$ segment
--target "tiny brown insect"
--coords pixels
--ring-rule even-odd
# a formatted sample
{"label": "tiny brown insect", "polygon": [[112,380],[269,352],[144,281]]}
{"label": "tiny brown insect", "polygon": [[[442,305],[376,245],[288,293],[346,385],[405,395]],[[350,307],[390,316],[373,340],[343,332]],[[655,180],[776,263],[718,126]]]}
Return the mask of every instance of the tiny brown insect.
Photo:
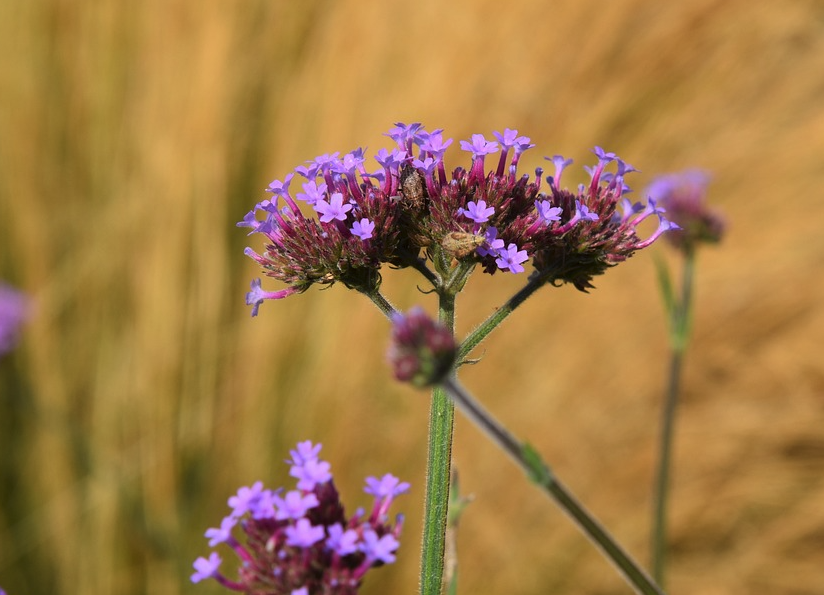
{"label": "tiny brown insect", "polygon": [[427,197],[425,188],[424,179],[418,170],[407,164],[401,168],[400,177],[400,191],[407,206],[417,211],[421,209],[424,205]]}
{"label": "tiny brown insect", "polygon": [[456,258],[460,259],[470,255],[472,252],[483,244],[485,240],[484,236],[463,232],[451,232],[444,237],[441,243],[444,251]]}

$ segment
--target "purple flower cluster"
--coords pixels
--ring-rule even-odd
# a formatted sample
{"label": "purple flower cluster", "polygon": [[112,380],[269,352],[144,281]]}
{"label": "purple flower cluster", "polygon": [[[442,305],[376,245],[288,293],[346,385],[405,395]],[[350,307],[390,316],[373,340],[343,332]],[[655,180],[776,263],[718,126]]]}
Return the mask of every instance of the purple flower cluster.
{"label": "purple flower cluster", "polygon": [[4,284],[0,283],[0,355],[12,350],[16,344],[19,330],[27,315],[28,307],[28,301],[22,293]]}
{"label": "purple flower cluster", "polygon": [[721,241],[726,225],[724,219],[719,213],[709,208],[706,202],[707,187],[710,178],[708,174],[699,170],[688,170],[681,172],[659,176],[647,187],[647,194],[666,208],[668,216],[681,228],[667,235],[667,239],[676,247],[683,250],[692,250],[697,243],[715,243]]}
{"label": "purple flower cluster", "polygon": [[[279,299],[307,289],[310,285],[339,282],[365,293],[377,291],[381,280],[379,270],[383,262],[398,267],[419,265],[422,253],[434,263],[455,260],[479,263],[490,275],[496,271],[523,272],[528,259],[549,282],[572,282],[579,289],[587,289],[591,278],[652,243],[661,233],[673,228],[653,201],[645,206],[628,201],[624,176],[635,170],[621,159],[596,147],[597,164],[588,170],[592,180],[575,191],[560,188],[562,172],[572,161],[554,156],[555,174],[547,177],[548,190],[541,190],[543,170],[538,168],[532,181],[527,173],[519,177],[517,167],[522,154],[535,145],[512,129],[494,133],[495,141],[476,134],[458,144],[473,157],[468,169],[457,167],[448,176],[443,156],[453,139],[444,139],[442,130],[427,132],[420,123],[398,124],[386,134],[398,144],[393,150],[380,149],[374,157],[380,168],[369,173],[363,150],[321,156],[268,186],[273,198],[258,203],[239,224],[265,236],[265,249],[260,255],[248,247],[245,253],[259,263],[266,274],[290,285],[275,293],[263,290],[257,279],[246,297],[254,316],[265,299]],[[653,214],[659,218],[659,228],[643,241],[635,232],[639,223]],[[494,168],[486,171],[486,158],[500,153]],[[296,173],[302,190],[291,194]],[[616,172],[605,171],[614,163]]]}
{"label": "purple flower cluster", "polygon": [[[211,577],[231,590],[249,593],[275,595],[356,594],[368,569],[394,562],[403,519],[399,514],[393,527],[389,520],[388,510],[395,497],[408,491],[410,485],[387,473],[381,478],[367,477],[365,492],[375,498],[369,516],[360,508],[348,520],[333,481],[329,463],[317,458],[322,445],[304,441],[290,452],[291,476],[297,479],[297,489],[289,491],[264,489],[261,481],[241,489],[227,501],[232,511],[218,527],[205,531],[211,548],[223,543],[233,549],[241,561],[237,580],[229,579],[219,571],[222,560],[216,551],[207,558],[201,557],[194,562],[195,573],[190,577],[194,583]],[[237,526],[246,534],[246,545],[242,544],[232,533]]]}

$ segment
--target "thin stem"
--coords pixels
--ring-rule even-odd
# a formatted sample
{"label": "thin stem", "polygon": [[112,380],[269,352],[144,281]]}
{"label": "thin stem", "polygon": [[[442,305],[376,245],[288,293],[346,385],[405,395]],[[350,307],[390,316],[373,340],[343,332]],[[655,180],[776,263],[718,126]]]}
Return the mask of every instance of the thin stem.
{"label": "thin stem", "polygon": [[498,326],[505,319],[530,296],[547,282],[549,275],[543,274],[530,277],[528,283],[467,336],[458,348],[458,361],[460,362]]}
{"label": "thin stem", "polygon": [[388,300],[379,291],[375,291],[370,293],[364,293],[381,311],[387,318],[391,320],[392,316],[396,311],[396,310]]}
{"label": "thin stem", "polygon": [[671,468],[672,448],[676,410],[680,388],[684,352],[688,341],[694,270],[694,252],[688,251],[685,256],[680,299],[673,303],[670,313],[670,339],[671,355],[666,394],[662,411],[659,450],[659,460],[654,489],[654,499],[651,544],[653,577],[660,584],[664,584],[666,548],[667,507]]}
{"label": "thin stem", "polygon": [[528,476],[544,490],[617,569],[639,595],[660,595],[664,593],[636,562],[623,549],[601,525],[577,500],[572,494],[553,474],[534,449],[527,444],[519,442],[506,428],[495,419],[453,378],[447,378],[441,384],[453,399],[460,410],[520,466],[524,469]]}
{"label": "thin stem", "polygon": [[[454,406],[448,395],[442,387],[435,387],[432,392],[432,399],[430,408],[427,474],[420,584],[421,595],[437,595],[441,593],[443,581],[445,542],[449,496],[451,465],[451,457],[454,415]],[[445,292],[439,292],[439,319],[450,331],[454,332],[455,296]]]}

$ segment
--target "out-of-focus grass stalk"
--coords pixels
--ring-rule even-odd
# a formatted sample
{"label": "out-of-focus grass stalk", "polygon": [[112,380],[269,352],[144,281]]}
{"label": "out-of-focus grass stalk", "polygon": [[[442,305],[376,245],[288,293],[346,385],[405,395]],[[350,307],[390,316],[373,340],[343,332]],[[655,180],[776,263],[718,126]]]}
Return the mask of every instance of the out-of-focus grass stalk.
{"label": "out-of-focus grass stalk", "polygon": [[684,254],[680,296],[675,297],[669,272],[664,261],[659,259],[657,263],[660,288],[666,309],[669,327],[670,357],[669,373],[662,411],[659,447],[659,458],[654,487],[651,544],[652,568],[653,577],[659,585],[664,585],[666,550],[666,521],[675,417],[680,387],[683,358],[688,341],[691,317],[691,307],[694,270],[694,250],[686,250]]}

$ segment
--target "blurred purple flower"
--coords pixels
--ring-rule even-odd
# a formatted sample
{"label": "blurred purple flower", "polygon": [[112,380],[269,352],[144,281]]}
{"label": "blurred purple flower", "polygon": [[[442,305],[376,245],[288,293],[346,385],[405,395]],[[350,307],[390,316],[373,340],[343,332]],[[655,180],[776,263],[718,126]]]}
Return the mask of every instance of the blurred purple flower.
{"label": "blurred purple flower", "polygon": [[24,294],[5,284],[0,283],[0,356],[12,350],[17,343],[21,326],[28,316],[29,310],[29,300]]}

